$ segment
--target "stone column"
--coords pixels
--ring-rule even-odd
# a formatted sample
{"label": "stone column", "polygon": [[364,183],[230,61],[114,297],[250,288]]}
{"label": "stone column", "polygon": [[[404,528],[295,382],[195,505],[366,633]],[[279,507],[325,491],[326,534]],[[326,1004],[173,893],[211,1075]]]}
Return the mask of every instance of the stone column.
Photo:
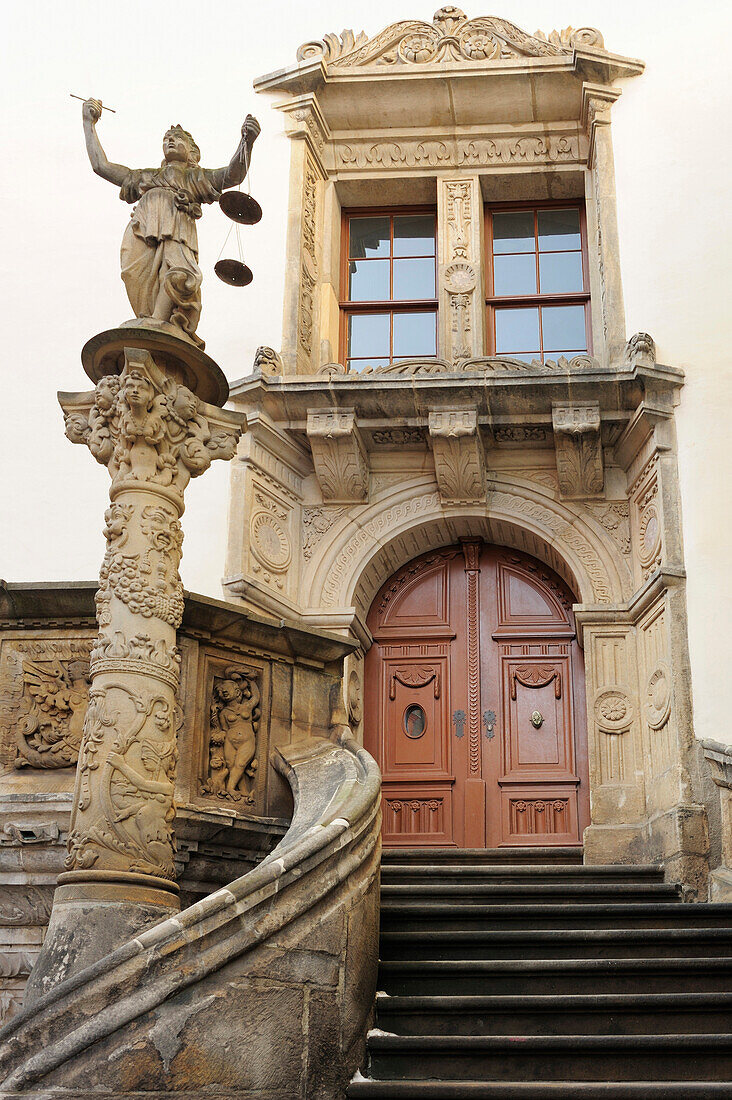
{"label": "stone column", "polygon": [[[161,368],[145,347],[123,347],[115,360],[121,373],[103,373],[93,392],[59,395],[70,441],[85,444],[98,462],[106,466],[112,479],[104,529],[107,545],[96,599],[99,634],[91,654],[89,702],[78,763],[65,872],[59,878],[46,944],[28,986],[30,1001],[61,979],[100,958],[145,928],[180,909],[174,867],[174,797],[178,730],[182,716],[177,702],[180,657],[175,638],[185,607],[179,568],[183,537],[180,519],[184,509],[184,491],[190,479],[203,473],[215,458],[231,459],[242,428],[243,416],[203,402],[189,387],[173,380],[170,356],[157,356]],[[196,387],[195,371],[185,376]]]}
{"label": "stone column", "polygon": [[438,289],[439,313],[438,356],[457,366],[469,358],[485,356],[485,306],[481,272],[483,268],[483,204],[478,176],[461,176],[455,179],[438,178]]}

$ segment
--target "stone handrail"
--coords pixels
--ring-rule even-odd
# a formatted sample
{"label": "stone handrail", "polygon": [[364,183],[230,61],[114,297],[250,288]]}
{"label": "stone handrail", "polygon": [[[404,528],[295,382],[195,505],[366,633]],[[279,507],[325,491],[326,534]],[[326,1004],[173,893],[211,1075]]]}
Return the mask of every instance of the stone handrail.
{"label": "stone handrail", "polygon": [[279,845],[253,871],[151,928],[96,963],[59,983],[0,1031],[0,1094],[22,1092],[42,1081],[43,1088],[88,1094],[98,1088],[120,1094],[143,1087],[172,1094],[218,1084],[218,1096],[239,1094],[242,1087],[281,1096],[273,1077],[281,1078],[291,1097],[336,1097],[358,1064],[375,986],[377,962],[380,774],[376,762],[343,731],[338,742],[315,738],[280,749],[273,763],[294,789],[295,808],[291,826]]}

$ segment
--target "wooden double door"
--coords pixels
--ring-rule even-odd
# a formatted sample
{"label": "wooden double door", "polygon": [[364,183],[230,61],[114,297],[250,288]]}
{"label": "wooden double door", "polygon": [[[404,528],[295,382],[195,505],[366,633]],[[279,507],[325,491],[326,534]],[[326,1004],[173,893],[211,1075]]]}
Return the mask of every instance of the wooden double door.
{"label": "wooden double door", "polygon": [[571,606],[574,598],[564,582],[543,563],[515,551],[473,540],[425,554],[402,568],[382,587],[373,604],[367,622],[375,640],[366,657],[365,746],[380,763],[383,780],[383,839],[385,844],[472,847],[580,844],[584,827],[589,823],[589,808],[582,655],[577,643]]}

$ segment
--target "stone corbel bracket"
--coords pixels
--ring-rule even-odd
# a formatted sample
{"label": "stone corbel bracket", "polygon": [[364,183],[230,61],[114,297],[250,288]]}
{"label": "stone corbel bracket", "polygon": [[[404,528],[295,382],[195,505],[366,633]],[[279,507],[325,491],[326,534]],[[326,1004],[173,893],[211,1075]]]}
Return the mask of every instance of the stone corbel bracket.
{"label": "stone corbel bracket", "polygon": [[552,404],[552,421],[555,445],[557,470],[561,496],[565,499],[579,499],[601,496],[604,486],[604,474],[602,454],[600,409],[598,402],[584,402],[570,405]]}
{"label": "stone corbel bracket", "polygon": [[356,423],[354,410],[332,409],[309,410],[307,420],[307,435],[311,447],[315,472],[325,501],[332,503],[362,503],[368,499],[369,473],[366,451]]}
{"label": "stone corbel bracket", "polygon": [[436,476],[441,499],[444,504],[458,504],[478,502],[486,500],[486,467],[484,451],[478,430],[477,413],[476,409],[442,409],[430,411],[428,425],[435,463]]}
{"label": "stone corbel bracket", "polygon": [[589,144],[587,164],[590,168],[594,166],[598,127],[609,126],[611,122],[610,109],[621,93],[619,89],[585,82],[582,90],[581,125],[588,137]]}
{"label": "stone corbel bracket", "polygon": [[321,111],[315,94],[307,93],[275,105],[286,117],[286,131],[289,138],[305,140],[324,177],[326,176],[325,161],[331,136],[329,127]]}

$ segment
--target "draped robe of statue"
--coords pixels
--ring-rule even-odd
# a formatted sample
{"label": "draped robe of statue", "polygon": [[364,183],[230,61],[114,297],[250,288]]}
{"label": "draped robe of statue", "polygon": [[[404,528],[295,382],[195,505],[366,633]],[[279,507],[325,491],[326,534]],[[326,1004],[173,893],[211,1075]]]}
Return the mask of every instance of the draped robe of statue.
{"label": "draped robe of statue", "polygon": [[169,321],[181,327],[193,341],[204,346],[195,333],[200,315],[202,274],[198,264],[198,244],[196,222],[201,216],[201,204],[217,202],[221,193],[213,184],[214,171],[195,166],[164,163],[160,168],[131,170],[120,187],[120,198],[129,203],[137,203],[123,237],[121,249],[121,269],[128,296],[137,317],[152,317],[161,288],[175,305]]}

